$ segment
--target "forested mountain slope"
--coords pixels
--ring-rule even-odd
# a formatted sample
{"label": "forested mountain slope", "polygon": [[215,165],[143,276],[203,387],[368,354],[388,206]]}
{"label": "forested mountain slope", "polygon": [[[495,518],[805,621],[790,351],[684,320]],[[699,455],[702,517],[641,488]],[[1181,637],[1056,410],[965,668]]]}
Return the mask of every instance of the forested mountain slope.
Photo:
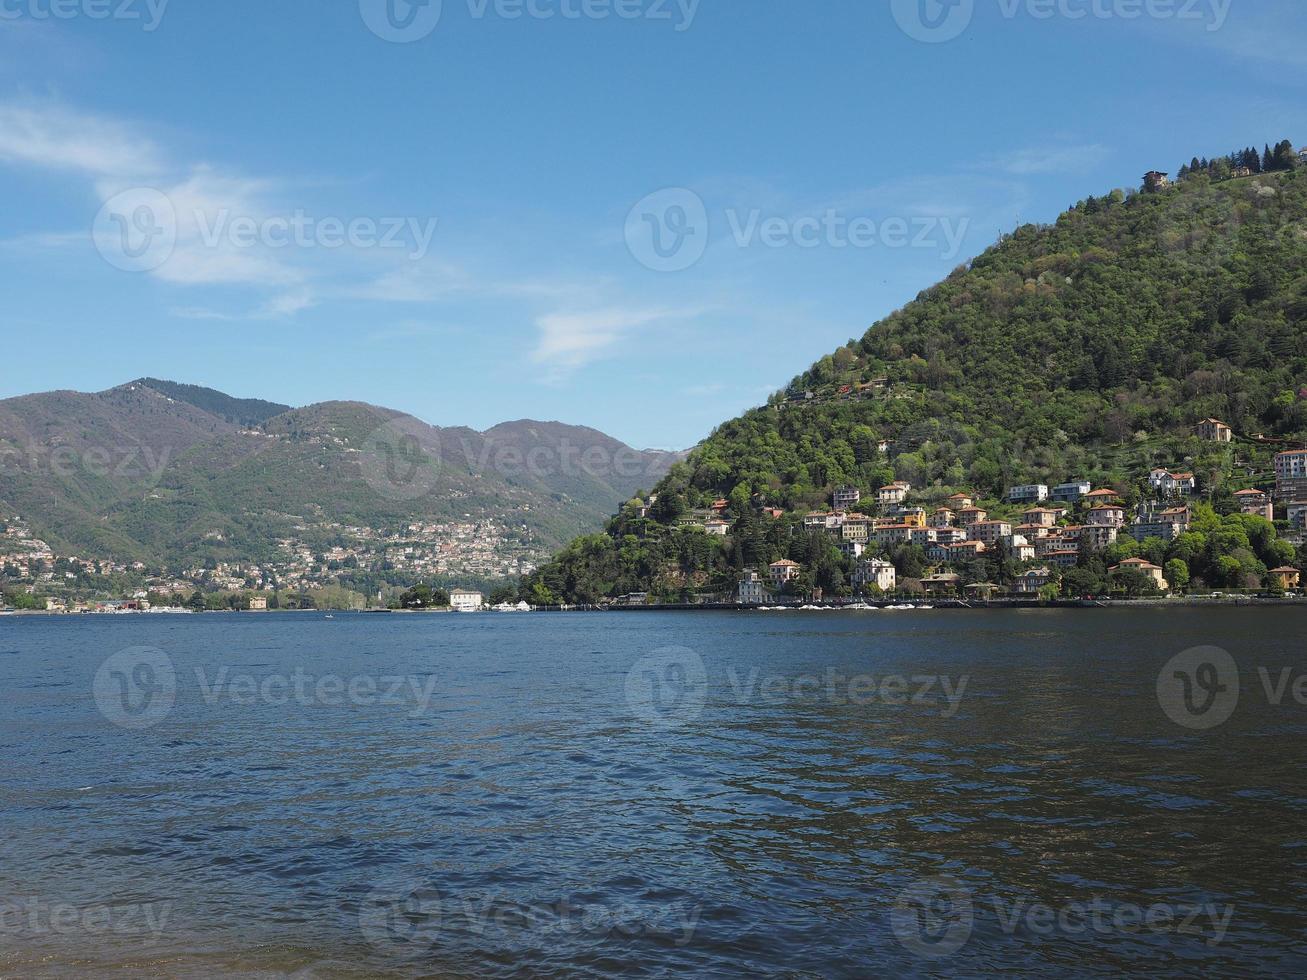
{"label": "forested mountain slope", "polygon": [[[1291,170],[1215,181],[1205,170],[1159,192],[1113,193],[1081,202],[1047,226],[1026,225],[800,375],[769,403],[721,426],[657,486],[657,502],[643,518],[629,506],[613,520],[606,535],[581,540],[527,581],[526,592],[578,601],[650,588],[663,592],[728,585],[735,570],[791,551],[791,529],[759,517],[764,506],[795,513],[829,505],[832,489],[845,483],[869,491],[896,479],[920,488],[965,488],[993,498],[1014,484],[1087,479],[1098,485],[1135,486],[1153,466],[1188,466],[1198,472],[1209,495],[1236,480],[1264,476],[1271,450],[1248,443],[1237,453],[1196,441],[1191,427],[1208,415],[1226,420],[1241,436],[1301,437],[1307,426],[1307,170]],[[724,497],[735,525],[730,541],[673,530],[686,513]]]}

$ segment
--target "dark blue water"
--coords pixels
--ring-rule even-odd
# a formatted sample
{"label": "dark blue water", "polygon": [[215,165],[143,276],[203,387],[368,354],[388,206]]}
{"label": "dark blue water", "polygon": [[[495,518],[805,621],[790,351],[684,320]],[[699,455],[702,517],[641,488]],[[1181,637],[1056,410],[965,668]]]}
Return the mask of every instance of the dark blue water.
{"label": "dark blue water", "polygon": [[0,629],[0,974],[198,976],[588,976],[1157,975],[1300,975],[1307,971],[1307,704],[1304,611],[1186,610],[418,616],[316,615],[3,618]]}

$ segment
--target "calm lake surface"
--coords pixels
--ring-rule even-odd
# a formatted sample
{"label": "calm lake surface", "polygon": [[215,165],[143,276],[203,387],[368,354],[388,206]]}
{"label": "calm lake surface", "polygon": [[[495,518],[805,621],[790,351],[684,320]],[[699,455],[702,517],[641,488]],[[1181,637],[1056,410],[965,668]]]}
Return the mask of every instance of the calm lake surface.
{"label": "calm lake surface", "polygon": [[1307,693],[1307,612],[1292,609],[673,613],[398,616],[304,614],[0,618],[0,976],[849,976],[1304,975],[1307,971]]}

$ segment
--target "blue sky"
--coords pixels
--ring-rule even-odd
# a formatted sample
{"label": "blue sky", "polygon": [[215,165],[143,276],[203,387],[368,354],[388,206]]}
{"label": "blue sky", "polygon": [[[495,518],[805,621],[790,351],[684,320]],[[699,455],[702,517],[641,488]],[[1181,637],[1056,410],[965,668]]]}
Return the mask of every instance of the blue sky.
{"label": "blue sky", "polygon": [[435,424],[479,427],[522,416],[593,425],[638,446],[684,448],[910,298],[1022,221],[1047,220],[1084,195],[1136,184],[1143,171],[1286,137],[1307,145],[1307,7],[1246,0],[788,0],[445,0],[411,8],[402,0],[52,0],[2,0],[0,10],[0,275],[7,348],[0,362],[0,397],[60,387],[94,391],[146,374],[297,404],[348,397],[405,410]]}

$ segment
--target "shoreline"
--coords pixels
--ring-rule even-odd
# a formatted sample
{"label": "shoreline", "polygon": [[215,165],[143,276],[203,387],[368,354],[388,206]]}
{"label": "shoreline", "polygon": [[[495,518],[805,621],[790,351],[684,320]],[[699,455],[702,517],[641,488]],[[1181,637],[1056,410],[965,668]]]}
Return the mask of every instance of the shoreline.
{"label": "shoreline", "polygon": [[[1013,598],[985,600],[967,600],[952,598],[904,600],[849,600],[818,602],[749,604],[733,603],[677,603],[634,605],[596,604],[534,607],[530,612],[547,613],[585,612],[590,613],[688,612],[798,612],[943,611],[950,610],[999,611],[1017,609],[1047,609],[1054,610],[1148,608],[1155,609],[1233,607],[1307,607],[1307,596],[1289,597],[1223,595],[1138,598],[1074,599],[1049,600]],[[101,613],[36,610],[0,610],[0,618],[19,617],[151,617],[179,615],[203,616],[222,615],[259,616],[294,615],[333,618],[337,615],[468,615],[451,609],[409,610],[376,608],[359,610],[227,610]],[[481,609],[471,614],[492,614],[508,610]]]}

